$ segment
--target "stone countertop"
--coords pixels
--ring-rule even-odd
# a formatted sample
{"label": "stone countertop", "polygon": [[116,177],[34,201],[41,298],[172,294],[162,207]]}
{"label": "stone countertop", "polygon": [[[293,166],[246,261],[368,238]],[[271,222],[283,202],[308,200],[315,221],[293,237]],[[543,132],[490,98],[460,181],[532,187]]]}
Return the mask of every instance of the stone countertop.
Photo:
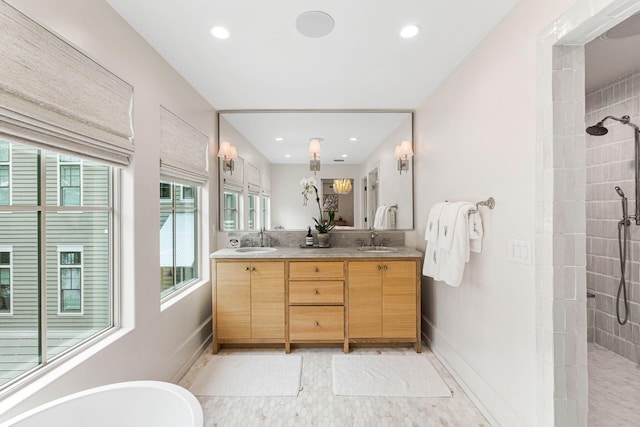
{"label": "stone countertop", "polygon": [[264,252],[239,252],[235,249],[229,248],[221,249],[211,254],[209,258],[216,259],[269,259],[308,258],[344,258],[348,259],[369,258],[422,258],[423,254],[417,250],[406,247],[394,247],[397,251],[387,252],[368,252],[359,250],[355,247],[306,248],[296,247],[275,247],[276,251]]}

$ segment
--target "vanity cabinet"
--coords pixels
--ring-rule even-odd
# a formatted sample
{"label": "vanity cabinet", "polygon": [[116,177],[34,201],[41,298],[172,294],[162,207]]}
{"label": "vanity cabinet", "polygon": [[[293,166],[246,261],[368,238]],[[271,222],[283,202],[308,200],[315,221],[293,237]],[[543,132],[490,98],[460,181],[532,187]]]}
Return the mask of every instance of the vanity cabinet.
{"label": "vanity cabinet", "polygon": [[290,343],[301,343],[334,342],[345,343],[344,302],[345,283],[344,278],[344,261],[290,261],[288,271],[289,275],[288,286],[288,337],[286,345],[286,352],[290,352]]}
{"label": "vanity cabinet", "polygon": [[285,261],[254,261],[248,260],[220,260],[212,262],[212,269],[215,279],[213,313],[214,318],[213,345],[214,353],[218,352],[221,343],[285,343]]}
{"label": "vanity cabinet", "polygon": [[348,277],[348,336],[350,342],[416,342],[418,353],[421,349],[419,307],[419,264],[413,260],[378,259],[380,260],[349,261],[347,265]]}

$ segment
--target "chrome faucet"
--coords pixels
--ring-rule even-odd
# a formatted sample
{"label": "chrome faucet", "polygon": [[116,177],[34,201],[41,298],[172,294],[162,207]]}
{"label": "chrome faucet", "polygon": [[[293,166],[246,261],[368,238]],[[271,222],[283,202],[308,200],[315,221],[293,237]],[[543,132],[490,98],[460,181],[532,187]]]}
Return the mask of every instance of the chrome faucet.
{"label": "chrome faucet", "polygon": [[258,235],[259,241],[259,245],[260,247],[264,247],[264,234],[265,230],[264,227],[262,227],[259,232]]}
{"label": "chrome faucet", "polygon": [[371,229],[370,240],[369,246],[375,246],[375,237],[379,236],[378,235],[378,233],[376,233],[374,229]]}

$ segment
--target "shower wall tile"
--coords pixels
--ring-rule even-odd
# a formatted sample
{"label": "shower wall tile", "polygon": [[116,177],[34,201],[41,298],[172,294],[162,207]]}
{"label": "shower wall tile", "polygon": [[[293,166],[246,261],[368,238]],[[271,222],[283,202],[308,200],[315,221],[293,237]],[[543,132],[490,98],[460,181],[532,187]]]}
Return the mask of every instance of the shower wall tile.
{"label": "shower wall tile", "polygon": [[[632,215],[635,210],[634,179],[635,174],[633,165],[634,149],[633,132],[629,126],[611,120],[606,123],[610,133],[600,137],[588,136],[585,141],[586,153],[585,159],[586,163],[586,226],[587,234],[586,249],[587,287],[596,297],[587,299],[587,336],[589,340],[634,361],[636,356],[632,342],[640,340],[640,335],[634,335],[633,328],[637,328],[640,320],[640,243],[640,227],[633,225],[630,230],[630,241],[625,272],[630,302],[630,322],[623,326],[619,325],[616,318],[616,296],[620,279],[619,251],[617,238],[618,222],[622,216],[620,199],[614,189],[616,185],[622,188],[629,200],[629,211]],[[585,96],[585,121],[589,126],[609,115],[617,116],[630,115],[635,123],[640,123],[640,69],[612,81]]]}

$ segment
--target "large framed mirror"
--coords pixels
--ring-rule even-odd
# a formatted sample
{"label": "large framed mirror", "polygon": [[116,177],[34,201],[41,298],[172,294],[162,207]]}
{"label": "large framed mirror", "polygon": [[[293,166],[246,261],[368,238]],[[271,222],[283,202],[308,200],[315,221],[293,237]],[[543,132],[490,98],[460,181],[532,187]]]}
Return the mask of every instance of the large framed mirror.
{"label": "large framed mirror", "polygon": [[[333,210],[335,230],[389,229],[408,230],[413,229],[413,113],[409,111],[222,111],[218,113],[220,221],[220,231],[251,230],[305,230],[314,223],[312,218]],[[313,193],[305,206],[301,180],[312,178],[318,190],[319,206]]]}

